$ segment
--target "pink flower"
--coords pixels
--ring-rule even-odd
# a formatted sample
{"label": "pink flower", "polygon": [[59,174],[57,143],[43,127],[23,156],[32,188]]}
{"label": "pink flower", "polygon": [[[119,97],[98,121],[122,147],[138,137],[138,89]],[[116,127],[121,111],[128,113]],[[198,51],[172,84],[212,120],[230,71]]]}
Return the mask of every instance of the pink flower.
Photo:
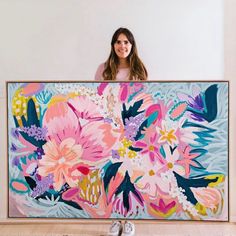
{"label": "pink flower", "polygon": [[47,140],[55,140],[58,145],[65,139],[69,138],[73,138],[76,144],[81,144],[83,151],[83,155],[81,159],[89,161],[98,161],[107,157],[116,140],[116,138],[112,135],[111,130],[111,125],[103,122],[102,117],[98,111],[96,105],[91,101],[87,97],[83,96],[72,98],[67,101],[65,97],[61,97],[57,96],[48,109],[45,114],[43,121],[43,126],[47,128]]}
{"label": "pink flower", "polygon": [[148,154],[151,162],[155,162],[155,158],[157,158],[160,163],[164,163],[162,156],[159,154],[159,150],[155,143],[156,143],[157,139],[157,133],[156,133],[150,137],[148,141],[149,142],[139,141],[135,142],[134,146],[138,148],[140,148],[143,150],[139,153],[144,154]]}
{"label": "pink flower", "polygon": [[157,218],[158,219],[167,219],[172,215],[178,212],[180,207],[180,206],[176,198],[173,199],[173,198],[158,196],[160,197],[153,198],[146,194],[143,195],[144,197],[148,213],[153,217]]}
{"label": "pink flower", "polygon": [[150,203],[150,205],[153,209],[155,211],[161,213],[161,215],[167,215],[168,213],[169,211],[170,213],[171,209],[175,207],[176,203],[175,201],[171,201],[171,202],[166,204],[163,200],[162,197],[159,201],[159,205],[153,204],[155,203]]}
{"label": "pink flower", "polygon": [[171,146],[170,146],[167,144],[166,144],[162,146],[163,148],[164,153],[165,157],[163,162],[163,166],[158,172],[158,174],[169,171],[173,172],[173,171],[177,173],[182,176],[186,175],[185,174],[185,171],[183,167],[178,163],[178,161],[180,157],[179,152],[177,148],[172,149],[172,152],[171,150]]}
{"label": "pink flower", "polygon": [[194,159],[200,155],[197,153],[191,153],[190,146],[186,146],[184,150],[182,151],[182,155],[183,159],[177,161],[178,163],[179,164],[185,167],[186,176],[189,177],[190,173],[190,165],[195,167],[199,167],[200,165],[196,162],[192,159]]}
{"label": "pink flower", "polygon": [[51,173],[54,175],[54,186],[55,190],[59,190],[66,182],[71,187],[75,186],[76,182],[80,176],[88,174],[90,166],[92,166],[96,163],[104,161],[109,157],[111,148],[112,148],[116,140],[111,133],[111,125],[107,123],[104,123],[103,119],[97,109],[96,105],[85,96],[81,96],[70,98],[61,95],[53,98],[49,107],[44,115],[43,124],[47,129],[47,142],[43,147],[45,154],[40,162],[39,175],[46,176]]}

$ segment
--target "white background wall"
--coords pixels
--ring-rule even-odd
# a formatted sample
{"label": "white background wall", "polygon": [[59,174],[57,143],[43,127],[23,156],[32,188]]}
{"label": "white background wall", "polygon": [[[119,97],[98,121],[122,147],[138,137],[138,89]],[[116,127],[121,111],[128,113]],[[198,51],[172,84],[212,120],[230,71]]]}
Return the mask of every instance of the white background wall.
{"label": "white background wall", "polygon": [[33,0],[0,0],[0,27],[1,31],[0,44],[0,76],[7,80],[23,79],[28,80],[36,79],[41,80],[49,79],[82,80],[93,80],[97,66],[106,60],[110,51],[110,41],[115,30],[121,26],[128,27],[133,33],[136,39],[140,56],[147,67],[152,80],[207,79],[223,79],[223,0],[121,0],[117,1],[105,0],[43,0],[39,1]]}
{"label": "white background wall", "polygon": [[[236,9],[236,0],[122,0],[118,1],[104,0],[43,0],[39,1],[29,0],[0,0],[0,126],[1,130],[0,141],[0,158],[1,162],[0,181],[0,220],[6,219],[7,211],[7,183],[6,124],[6,104],[5,81],[10,80],[93,80],[96,69],[99,64],[107,59],[110,49],[110,43],[112,35],[117,28],[121,26],[129,28],[133,33],[136,39],[140,56],[147,67],[149,72],[149,80],[212,80],[225,79],[230,80],[231,93],[236,87],[235,79],[236,73],[236,33],[234,27],[236,20],[234,13]],[[233,182],[236,178],[235,170],[236,166],[234,159],[235,151],[230,144],[230,212],[231,220],[236,220],[236,207],[235,200],[236,192]],[[235,139],[233,135],[235,128],[235,111],[232,92],[230,96],[231,101],[230,110],[230,135],[231,144]]]}

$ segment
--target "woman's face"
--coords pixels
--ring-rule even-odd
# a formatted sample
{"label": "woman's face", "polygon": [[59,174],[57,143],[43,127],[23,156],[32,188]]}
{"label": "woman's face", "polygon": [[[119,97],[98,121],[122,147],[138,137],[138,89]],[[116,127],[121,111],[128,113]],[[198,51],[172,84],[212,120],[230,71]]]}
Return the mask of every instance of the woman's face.
{"label": "woman's face", "polygon": [[132,44],[131,44],[126,36],[127,35],[121,34],[120,34],[116,41],[114,45],[114,48],[115,52],[119,59],[124,59],[128,57],[130,53],[132,48]]}

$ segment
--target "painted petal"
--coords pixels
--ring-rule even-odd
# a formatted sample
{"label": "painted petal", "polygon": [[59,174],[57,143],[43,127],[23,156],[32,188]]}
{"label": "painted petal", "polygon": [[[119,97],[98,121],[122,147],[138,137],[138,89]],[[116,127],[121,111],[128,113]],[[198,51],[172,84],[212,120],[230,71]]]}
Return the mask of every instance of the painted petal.
{"label": "painted petal", "polygon": [[67,191],[62,194],[62,198],[65,200],[70,201],[74,198],[75,198],[78,193],[79,193],[79,189],[75,187],[68,189]]}
{"label": "painted petal", "polygon": [[139,141],[138,141],[136,142],[135,143],[135,147],[139,147],[142,148],[147,147],[147,144],[143,142]]}
{"label": "painted petal", "polygon": [[145,149],[142,151],[141,150],[141,154],[144,154],[149,153],[149,150]]}
{"label": "painted petal", "polygon": [[55,190],[57,191],[61,191],[60,190],[64,183],[64,179],[62,173],[63,172],[57,171],[58,172],[54,173],[54,181],[53,185]]}
{"label": "painted petal", "polygon": [[102,83],[98,86],[97,91],[98,91],[98,95],[100,95],[100,97],[103,93],[103,92],[107,86],[109,84],[107,83]]}
{"label": "painted petal", "polygon": [[199,95],[201,91],[200,87],[196,85],[194,85],[192,89],[193,93],[193,97],[195,97]]}
{"label": "painted petal", "polygon": [[44,84],[42,83],[25,83],[22,88],[22,90],[21,94],[27,97],[30,96],[34,95],[38,93],[42,90],[44,89]]}
{"label": "painted petal", "polygon": [[110,152],[116,142],[116,138],[112,135],[111,131],[111,127],[110,124],[106,124],[105,125],[103,121],[98,121],[94,122],[90,122],[82,128],[81,133],[81,134],[78,138],[77,144],[78,142],[82,147],[83,152],[82,157],[83,160],[93,161],[97,161],[105,158],[111,154]]}
{"label": "painted petal", "polygon": [[123,85],[123,83],[120,89],[120,101],[124,102],[125,101],[126,101],[128,94],[128,85],[126,84]]}
{"label": "painted petal", "polygon": [[172,108],[170,112],[170,117],[172,120],[176,120],[180,118],[184,113],[186,110],[188,105],[186,104],[188,103],[182,102],[179,103]]}
{"label": "painted petal", "polygon": [[143,100],[143,102],[141,106],[138,110],[138,111],[142,111],[147,109],[149,106],[153,104],[153,99],[151,95],[149,94],[143,93],[139,93],[136,97],[135,95],[135,99],[133,100],[134,102],[137,101]]}
{"label": "painted petal", "polygon": [[66,154],[67,151],[71,152],[70,151],[75,143],[75,140],[72,138],[68,138],[64,140],[60,143],[59,147],[61,154]]}
{"label": "painted petal", "polygon": [[98,110],[98,106],[87,97],[85,96],[78,96],[68,101],[68,105],[77,116],[77,118],[81,118],[87,120],[101,120],[102,118],[102,116]]}
{"label": "painted petal", "polygon": [[157,133],[155,133],[151,138],[150,136],[150,141],[152,144],[156,141],[157,137]]}
{"label": "painted petal", "polygon": [[68,171],[70,171],[72,176],[80,176],[81,174],[86,175],[88,175],[89,171],[90,170],[88,165],[81,163],[75,165]]}
{"label": "painted petal", "polygon": [[[43,118],[43,127],[47,128],[47,138],[48,140],[53,139],[58,143],[59,143],[64,139],[68,137],[77,137],[80,129],[80,124],[78,118],[75,113],[71,110],[65,102],[60,102],[54,101],[48,108]],[[66,99],[64,98],[54,98],[54,100],[61,99]]]}
{"label": "painted petal", "polygon": [[155,161],[155,156],[153,152],[149,152],[149,156],[152,163],[153,162]]}
{"label": "painted petal", "polygon": [[200,203],[206,207],[213,209],[221,202],[221,198],[222,198],[220,193],[217,189],[213,189],[213,188],[208,187],[206,188],[191,188],[192,192],[193,192],[195,197],[198,201]]}
{"label": "painted petal", "polygon": [[[158,116],[157,114],[157,120],[161,120],[162,119],[162,115],[161,108],[159,104],[154,104],[150,106],[149,106],[147,110],[146,111],[145,116],[147,117],[154,113],[155,112],[157,112]],[[155,120],[154,123],[156,122]]]}
{"label": "painted petal", "polygon": [[178,93],[177,95],[180,100],[183,101],[188,101],[189,99],[189,95],[188,95],[184,93]]}
{"label": "painted petal", "polygon": [[158,154],[159,149],[155,146],[152,148],[154,148],[154,152],[156,152]]}
{"label": "painted petal", "polygon": [[180,165],[174,164],[174,171],[178,173],[179,175],[184,176],[186,174],[190,175],[188,174],[190,173],[185,173],[185,171],[184,167]]}

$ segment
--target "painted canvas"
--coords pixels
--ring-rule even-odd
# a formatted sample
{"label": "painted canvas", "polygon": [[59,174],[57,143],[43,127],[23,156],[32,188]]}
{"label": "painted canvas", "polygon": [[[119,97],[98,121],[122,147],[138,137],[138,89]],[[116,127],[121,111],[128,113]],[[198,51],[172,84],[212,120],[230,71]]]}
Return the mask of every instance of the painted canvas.
{"label": "painted canvas", "polygon": [[184,220],[199,220],[228,221],[228,81],[160,82],[51,82],[7,82],[8,98],[8,129],[9,217],[72,218],[97,218]]}

